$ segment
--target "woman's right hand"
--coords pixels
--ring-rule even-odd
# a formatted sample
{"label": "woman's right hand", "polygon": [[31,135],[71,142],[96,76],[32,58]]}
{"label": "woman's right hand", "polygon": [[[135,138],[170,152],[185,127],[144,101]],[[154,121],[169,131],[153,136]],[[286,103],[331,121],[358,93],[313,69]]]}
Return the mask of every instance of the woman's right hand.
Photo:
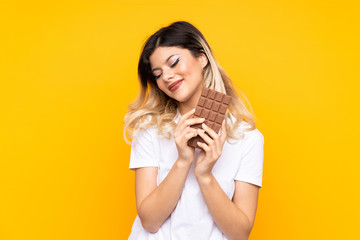
{"label": "woman's right hand", "polygon": [[178,155],[179,159],[180,159],[187,162],[192,163],[194,159],[194,156],[195,148],[191,147],[187,145],[188,140],[197,135],[198,135],[198,133],[195,128],[189,127],[192,125],[202,123],[206,120],[203,118],[190,118],[195,112],[195,108],[181,116],[176,127],[174,131],[174,138],[176,146],[178,151]]}

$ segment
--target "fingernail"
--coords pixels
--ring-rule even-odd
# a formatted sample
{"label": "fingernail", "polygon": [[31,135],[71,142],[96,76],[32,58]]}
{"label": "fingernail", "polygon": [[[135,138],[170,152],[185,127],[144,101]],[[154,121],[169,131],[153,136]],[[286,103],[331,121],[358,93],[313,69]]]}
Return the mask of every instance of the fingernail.
{"label": "fingernail", "polygon": [[200,118],[200,121],[204,121],[206,119],[204,118]]}
{"label": "fingernail", "polygon": [[204,122],[203,124],[202,122],[202,127],[206,127],[205,126],[207,127]]}
{"label": "fingernail", "polygon": [[198,129],[198,132],[204,133],[205,131],[202,129]]}

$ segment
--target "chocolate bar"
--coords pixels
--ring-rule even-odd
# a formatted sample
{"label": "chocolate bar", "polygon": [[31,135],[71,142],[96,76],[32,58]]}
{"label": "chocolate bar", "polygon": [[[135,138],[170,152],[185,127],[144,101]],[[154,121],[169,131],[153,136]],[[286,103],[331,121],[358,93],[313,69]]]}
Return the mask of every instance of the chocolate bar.
{"label": "chocolate bar", "polygon": [[[230,96],[214,90],[206,88],[204,88],[195,110],[194,117],[205,118],[205,124],[212,129],[217,133],[218,133],[221,127],[222,122],[224,119],[228,106],[230,102],[231,98]],[[197,142],[205,143],[205,141],[198,135],[188,140],[188,146],[200,148],[198,147]],[[190,127],[203,129],[202,128],[201,124],[195,124],[190,126]],[[210,135],[205,132],[208,136]]]}

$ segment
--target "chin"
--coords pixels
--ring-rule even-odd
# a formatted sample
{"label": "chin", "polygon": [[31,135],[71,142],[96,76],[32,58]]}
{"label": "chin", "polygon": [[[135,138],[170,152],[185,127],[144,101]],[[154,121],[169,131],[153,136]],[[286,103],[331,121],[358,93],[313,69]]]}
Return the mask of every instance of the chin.
{"label": "chin", "polygon": [[189,92],[183,89],[178,89],[181,91],[176,92],[171,94],[172,98],[179,102],[183,102],[187,101],[190,97],[191,95],[188,93]]}

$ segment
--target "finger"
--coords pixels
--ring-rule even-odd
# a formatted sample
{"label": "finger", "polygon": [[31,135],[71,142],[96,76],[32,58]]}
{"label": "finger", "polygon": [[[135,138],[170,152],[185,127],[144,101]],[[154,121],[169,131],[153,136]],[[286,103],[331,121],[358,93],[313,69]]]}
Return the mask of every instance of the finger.
{"label": "finger", "polygon": [[195,108],[191,110],[186,113],[179,118],[178,124],[180,124],[190,117],[193,113],[195,113],[196,108]]}
{"label": "finger", "polygon": [[175,130],[174,136],[175,134],[176,136],[181,134],[184,130],[185,129],[191,125],[199,124],[205,121],[205,118],[191,118],[193,119],[189,119],[182,123],[183,124],[178,125],[176,129]]}
{"label": "finger", "polygon": [[184,130],[184,131],[181,132],[178,137],[181,140],[179,141],[183,141],[183,138],[187,138],[185,136],[189,134],[193,134],[195,136],[199,134],[197,133],[196,129],[190,127],[186,127]]}
{"label": "finger", "polygon": [[214,130],[209,127],[204,123],[203,122],[202,127],[209,135],[210,135],[212,139],[218,138],[219,136]]}
{"label": "finger", "polygon": [[190,132],[186,134],[185,133],[184,139],[186,142],[190,139],[198,135],[199,134],[195,131],[196,132]]}
{"label": "finger", "polygon": [[184,135],[190,131],[191,131],[191,128],[187,126],[185,126],[185,128],[184,126],[180,132],[180,129],[179,128],[176,130],[178,134],[176,135],[180,136]]}
{"label": "finger", "polygon": [[204,122],[205,120],[205,118],[194,118],[190,119],[187,119],[184,123],[184,125],[189,126],[196,124],[199,124]]}
{"label": "finger", "polygon": [[188,140],[192,138],[192,137],[196,137],[198,134],[196,130],[192,128],[188,127],[182,132],[176,137],[174,137],[174,140],[177,146],[181,146],[183,147],[187,145]]}
{"label": "finger", "polygon": [[205,121],[205,118],[191,118],[193,119],[188,119],[179,125],[178,125],[176,130],[175,131],[178,136],[186,127],[192,126],[190,125],[200,124]]}
{"label": "finger", "polygon": [[202,124],[203,129],[210,135],[214,142],[214,153],[221,154],[222,150],[223,142],[221,140],[219,135],[212,129],[205,124]]}
{"label": "finger", "polygon": [[210,154],[208,153],[212,150],[211,149],[207,144],[199,142],[197,142],[197,145],[203,149],[206,153],[206,154]]}
{"label": "finger", "polygon": [[219,136],[214,130],[209,127],[204,123],[203,122],[202,126],[205,131],[209,134],[212,139],[212,142],[210,143],[208,143],[214,151],[214,153],[220,153],[222,148]]}
{"label": "finger", "polygon": [[214,148],[214,140],[209,137],[205,132],[203,129],[197,129],[199,135],[206,143],[206,144],[212,148]]}
{"label": "finger", "polygon": [[[180,118],[178,122],[177,126],[174,132],[175,135],[177,135],[181,132],[182,132],[185,127],[189,125],[190,124],[184,124],[187,119],[195,112],[195,108],[186,113],[181,117]],[[191,117],[190,119],[192,119]]]}

